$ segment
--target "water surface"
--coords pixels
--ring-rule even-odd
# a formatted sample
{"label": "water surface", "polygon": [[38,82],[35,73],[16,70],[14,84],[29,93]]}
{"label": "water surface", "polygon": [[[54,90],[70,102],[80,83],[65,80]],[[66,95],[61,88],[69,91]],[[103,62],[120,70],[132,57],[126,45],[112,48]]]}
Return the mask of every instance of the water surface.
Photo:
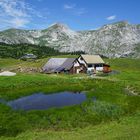
{"label": "water surface", "polygon": [[67,92],[59,92],[61,93],[47,94],[39,93],[33,94],[29,96],[22,97],[18,99],[11,101],[7,102],[7,106],[8,105],[14,109],[17,110],[45,110],[51,108],[57,108],[67,106],[75,105],[80,104],[87,99],[85,93],[79,92],[81,93]]}

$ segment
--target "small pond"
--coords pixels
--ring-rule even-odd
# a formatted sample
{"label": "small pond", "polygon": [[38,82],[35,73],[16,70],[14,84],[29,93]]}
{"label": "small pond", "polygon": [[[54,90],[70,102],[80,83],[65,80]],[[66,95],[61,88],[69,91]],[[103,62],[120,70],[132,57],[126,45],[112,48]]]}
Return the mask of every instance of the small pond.
{"label": "small pond", "polygon": [[18,99],[11,101],[7,102],[6,104],[11,107],[15,110],[45,110],[51,108],[57,108],[67,106],[75,105],[80,104],[87,99],[85,93],[81,92],[75,92],[77,93],[71,92],[61,92],[59,93],[50,94],[36,93],[29,96],[22,97]]}

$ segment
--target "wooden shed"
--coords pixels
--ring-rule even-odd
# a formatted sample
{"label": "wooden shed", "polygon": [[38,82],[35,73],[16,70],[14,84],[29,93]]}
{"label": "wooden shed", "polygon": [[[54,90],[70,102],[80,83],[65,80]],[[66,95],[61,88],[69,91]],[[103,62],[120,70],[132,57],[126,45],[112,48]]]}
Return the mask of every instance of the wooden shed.
{"label": "wooden shed", "polygon": [[104,73],[108,73],[112,71],[110,67],[111,66],[107,64],[103,64],[103,71]]}
{"label": "wooden shed", "polygon": [[86,68],[83,64],[82,66],[77,59],[78,58],[50,58],[52,59],[48,59],[50,60],[45,64],[43,68],[42,68],[45,73],[69,73],[73,74],[80,73],[84,73],[86,72]]}

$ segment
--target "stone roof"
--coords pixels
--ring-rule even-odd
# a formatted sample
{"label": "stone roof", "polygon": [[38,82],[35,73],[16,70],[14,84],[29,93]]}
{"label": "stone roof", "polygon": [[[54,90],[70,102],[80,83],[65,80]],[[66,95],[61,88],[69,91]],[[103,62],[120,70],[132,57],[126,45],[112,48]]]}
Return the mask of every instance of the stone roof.
{"label": "stone roof", "polygon": [[44,65],[43,70],[44,72],[48,72],[52,73],[55,72],[59,72],[63,70],[68,70],[72,67],[73,63],[76,59],[77,58],[53,58],[49,59],[49,61]]}
{"label": "stone roof", "polygon": [[87,64],[104,64],[105,63],[102,58],[98,55],[81,55],[84,60],[85,60]]}

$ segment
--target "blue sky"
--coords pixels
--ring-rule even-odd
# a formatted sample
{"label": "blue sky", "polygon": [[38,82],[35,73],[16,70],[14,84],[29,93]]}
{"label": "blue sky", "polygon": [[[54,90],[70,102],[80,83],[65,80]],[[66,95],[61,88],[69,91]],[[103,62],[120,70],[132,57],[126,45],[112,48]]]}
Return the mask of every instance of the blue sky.
{"label": "blue sky", "polygon": [[9,28],[13,28],[36,29],[44,29],[51,25],[52,24],[58,22],[66,24],[71,28],[75,30],[88,30],[97,29],[106,24],[124,20],[129,22],[133,24],[140,24],[140,0],[0,0],[0,30],[3,30]]}

